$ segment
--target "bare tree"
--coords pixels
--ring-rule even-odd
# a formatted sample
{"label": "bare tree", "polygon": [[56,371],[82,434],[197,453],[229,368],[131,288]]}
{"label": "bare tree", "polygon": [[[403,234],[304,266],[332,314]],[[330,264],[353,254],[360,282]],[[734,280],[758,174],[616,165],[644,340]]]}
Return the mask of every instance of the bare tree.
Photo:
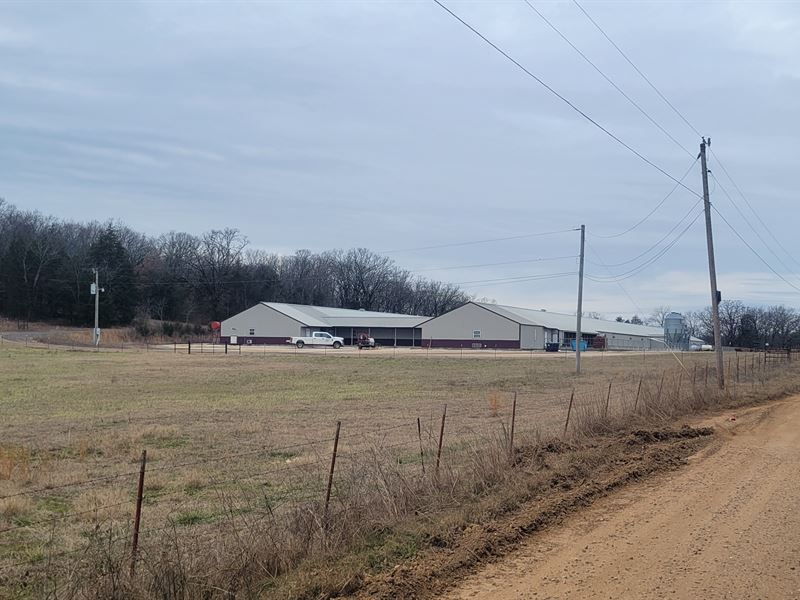
{"label": "bare tree", "polygon": [[672,312],[671,308],[668,306],[662,305],[654,308],[652,313],[645,319],[648,325],[663,327],[667,315]]}

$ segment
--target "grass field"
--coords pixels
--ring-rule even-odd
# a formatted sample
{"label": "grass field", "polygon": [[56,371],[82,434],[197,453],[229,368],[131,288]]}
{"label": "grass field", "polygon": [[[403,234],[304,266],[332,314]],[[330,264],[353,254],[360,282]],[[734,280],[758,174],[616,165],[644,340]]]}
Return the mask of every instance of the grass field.
{"label": "grass field", "polygon": [[[123,542],[106,553],[116,561],[123,561],[130,535],[140,454],[146,448],[148,456],[142,527],[142,548],[145,564],[153,564],[167,534],[201,544],[203,534],[218,539],[220,526],[266,514],[275,525],[278,513],[298,528],[298,508],[308,502],[318,509],[324,497],[335,423],[342,422],[331,510],[355,511],[345,500],[387,485],[379,520],[405,513],[389,485],[404,485],[404,473],[433,469],[443,406],[448,405],[442,462],[453,482],[453,500],[458,485],[475,486],[458,474],[460,466],[487,469],[484,444],[508,440],[512,396],[517,393],[516,433],[519,443],[562,433],[571,391],[575,389],[574,422],[579,426],[609,402],[609,418],[631,413],[633,402],[642,402],[636,410],[654,409],[680,385],[685,392],[704,383],[708,355],[684,354],[684,372],[672,354],[587,355],[582,376],[576,378],[571,357],[535,355],[508,360],[454,354],[320,353],[174,354],[170,352],[88,352],[26,348],[7,343],[0,350],[0,568],[1,585],[22,597],[41,589],[41,573],[28,567],[85,558],[87,543],[98,547],[97,535]],[[749,356],[743,359],[741,393],[762,384],[747,374]],[[274,541],[288,554],[303,555],[299,542],[281,538]],[[30,580],[27,593],[11,584],[22,572]],[[44,579],[53,582],[71,571],[45,569]],[[261,577],[276,575],[289,563],[264,567]]]}

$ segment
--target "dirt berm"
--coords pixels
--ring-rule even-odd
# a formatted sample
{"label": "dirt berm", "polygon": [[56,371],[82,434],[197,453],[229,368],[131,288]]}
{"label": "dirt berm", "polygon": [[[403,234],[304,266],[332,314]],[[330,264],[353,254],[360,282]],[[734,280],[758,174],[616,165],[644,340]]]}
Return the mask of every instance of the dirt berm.
{"label": "dirt berm", "polygon": [[390,570],[367,578],[360,583],[356,598],[420,599],[437,597],[483,565],[509,553],[549,526],[562,522],[570,514],[632,481],[638,481],[660,472],[671,471],[685,464],[688,458],[710,443],[714,436],[711,427],[684,427],[680,428],[634,431],[579,443],[551,442],[523,452],[518,458],[519,477],[540,480],[544,473],[545,479],[525,503],[505,509],[502,504],[485,513],[482,521],[446,529],[428,540],[429,546],[409,561]]}

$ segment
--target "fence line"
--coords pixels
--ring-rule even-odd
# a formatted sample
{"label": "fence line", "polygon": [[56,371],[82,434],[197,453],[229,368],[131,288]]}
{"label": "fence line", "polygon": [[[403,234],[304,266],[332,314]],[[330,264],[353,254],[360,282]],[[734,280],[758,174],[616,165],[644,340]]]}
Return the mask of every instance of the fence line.
{"label": "fence line", "polygon": [[[435,480],[448,460],[455,466],[457,457],[473,455],[493,438],[504,440],[504,449],[514,465],[515,438],[530,425],[535,431],[541,424],[537,407],[526,407],[526,400],[535,393],[496,392],[508,396],[510,406],[489,406],[490,417],[467,410],[443,408],[438,426],[438,437],[434,435],[433,413],[426,437],[422,417],[409,417],[406,421],[369,430],[350,430],[346,420],[339,423],[336,436],[276,447],[267,445],[241,452],[211,455],[199,459],[155,466],[117,474],[34,488],[0,496],[0,500],[82,486],[94,486],[126,478],[143,477],[143,483],[138,503],[144,521],[151,507],[146,478],[155,473],[275,452],[335,444],[324,497],[318,495],[319,487],[310,487],[309,473],[330,459],[324,456],[222,480],[211,478],[202,487],[203,492],[218,491],[222,497],[226,497],[222,486],[285,473],[300,474],[299,480],[309,487],[305,495],[290,491],[266,512],[263,508],[253,509],[253,504],[229,507],[216,515],[242,516],[237,510],[248,509],[247,515],[260,514],[275,520],[275,511],[282,506],[295,506],[305,501],[324,505],[323,523],[330,521],[329,505],[339,498],[336,463],[344,469],[368,466],[361,458],[367,456],[376,461],[384,460],[401,448],[409,460],[404,461],[402,456],[393,456],[385,463],[415,470],[417,477],[426,477],[425,459],[435,455]],[[683,397],[687,399],[709,396],[713,404],[716,392],[714,367],[706,365],[707,380],[701,377],[697,367],[691,373],[675,368],[656,373],[628,375],[578,392],[574,389],[554,403],[563,407],[565,421],[562,436],[576,431],[575,420],[581,418],[581,411],[596,411],[605,418],[667,410],[671,403]],[[769,357],[766,353],[761,357],[754,353],[751,359],[736,357],[735,365],[731,356],[726,365],[726,373],[735,385],[728,394],[745,385],[767,384],[769,374],[781,366],[792,362],[792,353],[783,353],[781,358]],[[46,524],[52,525],[82,516],[134,504],[126,500],[0,528],[1,535]],[[87,551],[87,547],[47,554],[38,560],[34,559],[0,566],[0,572],[24,566],[49,566],[53,559]],[[153,505],[161,506],[166,499],[178,497],[184,501],[170,507],[173,514],[187,504],[199,500],[183,490],[153,497]],[[408,441],[384,443],[368,437],[401,430],[408,432]],[[145,536],[179,526],[176,520],[169,516],[165,525],[142,529],[139,533]],[[458,423],[466,417],[482,420],[473,427]],[[126,534],[106,543],[114,544],[131,537]],[[364,470],[363,481],[368,481],[375,475]],[[135,568],[136,552],[134,548],[130,567]],[[111,523],[112,533],[116,520],[112,518],[102,519]],[[546,430],[551,434],[555,431],[552,422]],[[203,505],[208,504],[207,498],[200,498]],[[241,487],[237,491],[245,497]]]}

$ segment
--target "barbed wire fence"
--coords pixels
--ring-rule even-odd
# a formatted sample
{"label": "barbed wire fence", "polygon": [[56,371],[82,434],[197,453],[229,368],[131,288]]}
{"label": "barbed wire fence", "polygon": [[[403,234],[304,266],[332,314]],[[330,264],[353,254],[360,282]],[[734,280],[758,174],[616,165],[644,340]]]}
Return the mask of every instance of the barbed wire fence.
{"label": "barbed wire fence", "polygon": [[[567,439],[613,432],[619,423],[666,421],[701,408],[754,397],[798,358],[794,352],[732,353],[725,362],[728,390],[717,391],[713,361],[657,371],[631,372],[585,390],[569,389],[551,401],[558,411],[545,413],[540,400],[531,392],[490,392],[485,407],[479,410],[454,402],[430,407],[428,414],[408,415],[401,423],[366,429],[340,420],[327,436],[279,446],[263,444],[239,452],[209,453],[166,464],[148,464],[145,451],[136,469],[0,492],[0,502],[21,498],[41,499],[64,491],[113,489],[123,496],[107,503],[96,500],[91,506],[74,511],[62,510],[37,519],[7,518],[0,525],[0,547],[5,555],[0,564],[0,583],[92,571],[97,565],[90,559],[97,550],[129,566],[129,577],[135,577],[138,563],[162,558],[166,535],[173,546],[185,539],[202,546],[203,540],[238,544],[241,552],[266,534],[276,547],[286,544],[294,550],[284,557],[276,558],[266,571],[279,574],[282,561],[289,561],[315,545],[329,546],[353,534],[352,530],[389,522],[420,508],[421,497],[432,503],[456,502],[459,493],[484,476],[489,484],[514,473],[515,456],[521,447],[554,438]],[[155,474],[179,474],[195,468],[203,469],[193,484],[169,491],[150,482]]]}

